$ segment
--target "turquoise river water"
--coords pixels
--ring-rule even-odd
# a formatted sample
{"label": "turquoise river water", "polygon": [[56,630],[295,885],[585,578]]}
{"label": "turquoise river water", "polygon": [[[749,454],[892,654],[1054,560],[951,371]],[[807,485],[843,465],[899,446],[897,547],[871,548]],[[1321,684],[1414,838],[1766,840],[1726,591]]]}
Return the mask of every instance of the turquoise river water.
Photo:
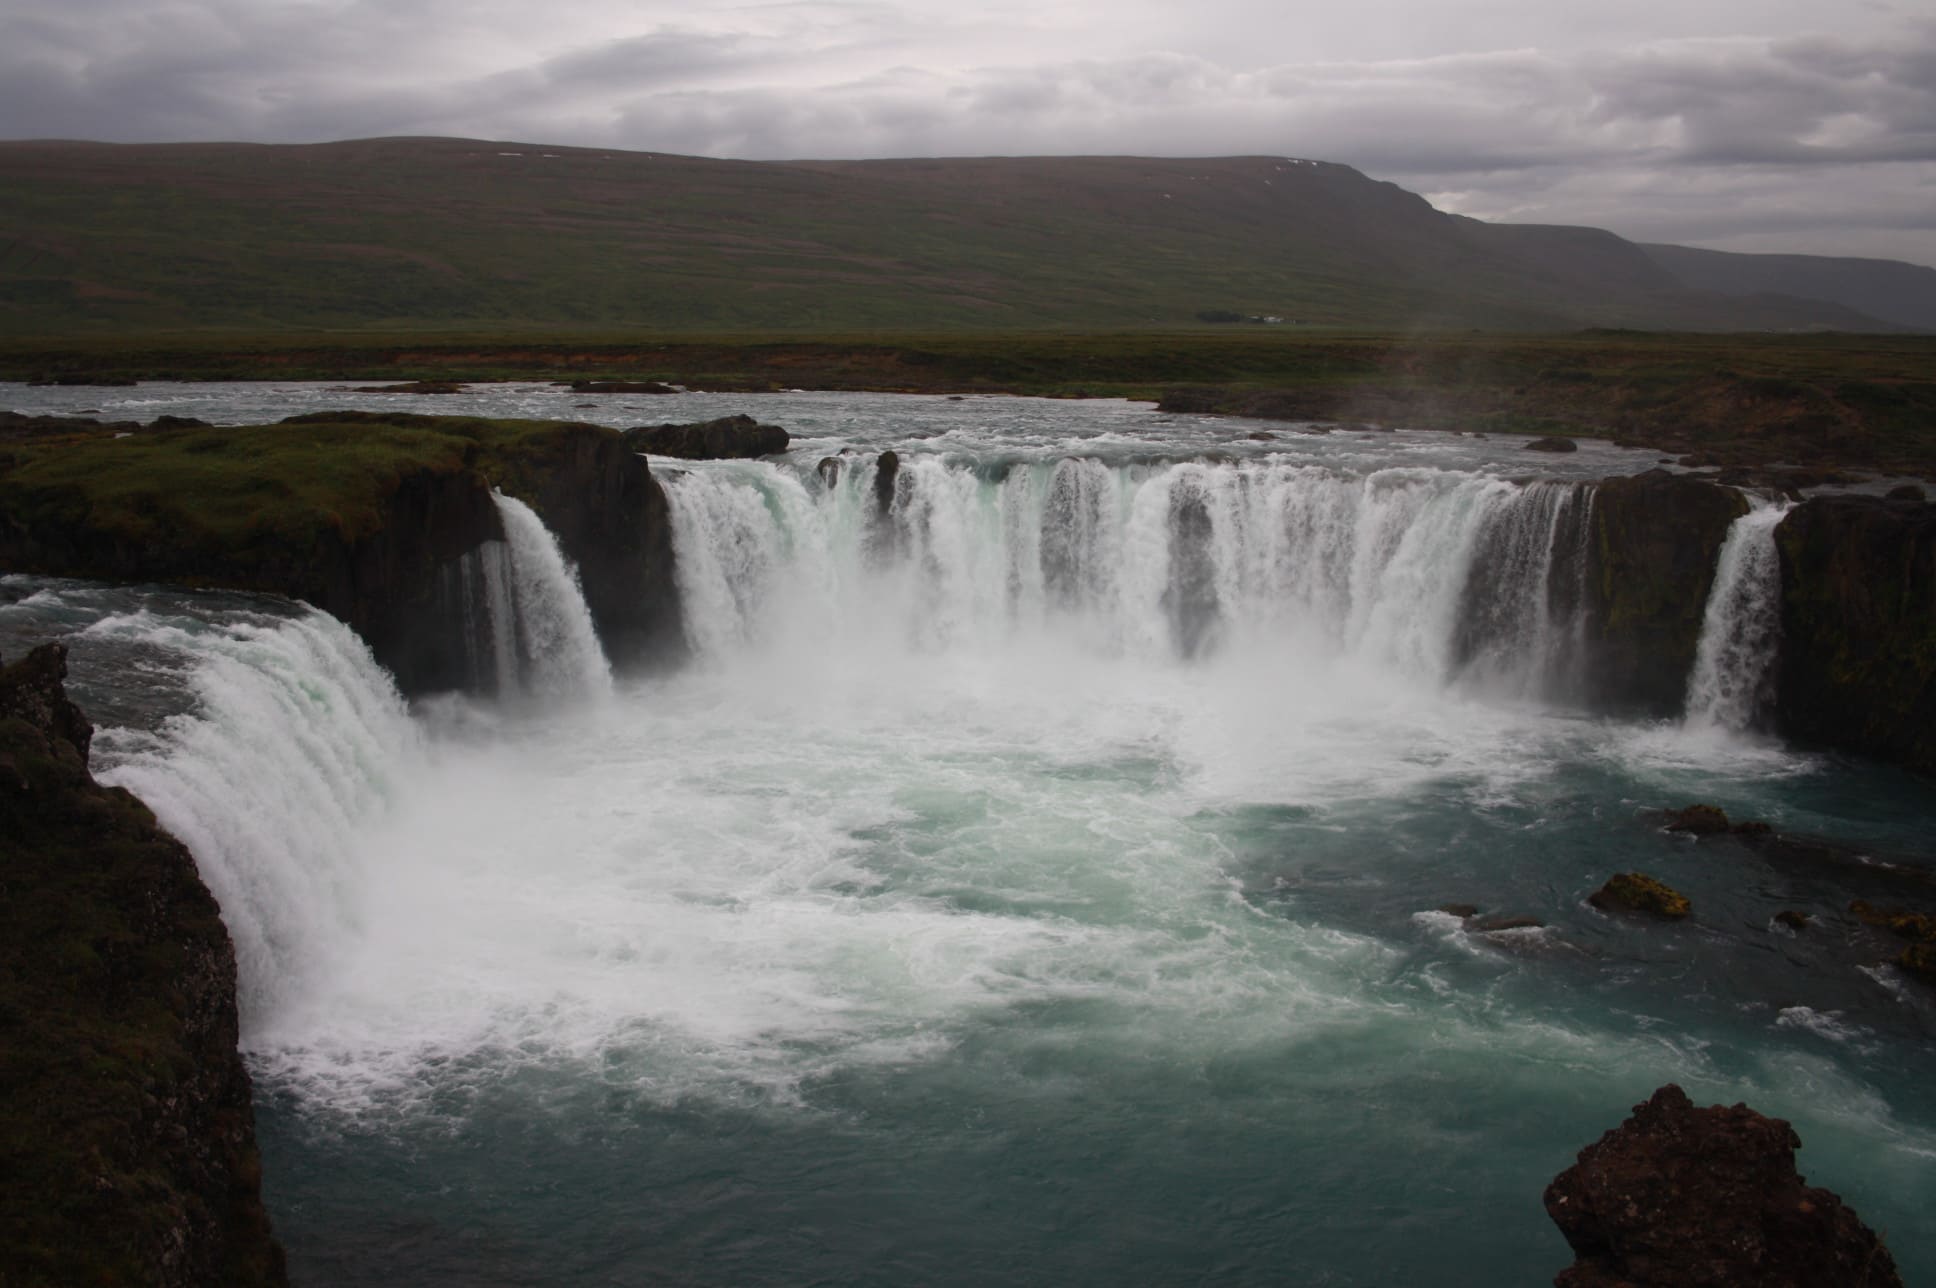
{"label": "turquoise river water", "polygon": [[[300,1285],[1540,1284],[1571,1258],[1539,1202],[1544,1184],[1662,1082],[1792,1120],[1806,1176],[1841,1193],[1888,1241],[1910,1283],[1936,1280],[1936,994],[1899,974],[1843,911],[1863,874],[1664,834],[1653,811],[1703,800],[1873,859],[1927,864],[1936,808],[1926,782],[1754,733],[1771,655],[1772,502],[1736,524],[1681,719],[1616,721],[1573,706],[1566,481],[1648,469],[1653,457],[1598,444],[1530,467],[1517,442],[1424,433],[1329,433],[1157,414],[1141,404],[806,394],[597,399],[535,384],[410,399],[306,385],[143,386],[129,390],[0,389],[15,408],[250,422],[333,405],[576,417],[628,425],[750,411],[794,432],[785,459],[653,465],[671,496],[690,661],[660,675],[611,676],[558,550],[529,511],[504,501],[508,540],[480,586],[503,630],[503,696],[403,702],[351,633],[320,613],[269,598],[0,578],[0,653],[66,638],[76,692],[100,726],[96,772],[139,793],[193,849],[237,942],[270,1208]],[[1610,874],[1650,871],[1694,900],[1686,924],[1609,920],[1584,901]],[[1544,923],[1490,934],[1438,908],[1455,901]],[[902,458],[890,511],[875,509],[879,452]],[[1791,906],[1818,919],[1799,936],[1772,921]]]}

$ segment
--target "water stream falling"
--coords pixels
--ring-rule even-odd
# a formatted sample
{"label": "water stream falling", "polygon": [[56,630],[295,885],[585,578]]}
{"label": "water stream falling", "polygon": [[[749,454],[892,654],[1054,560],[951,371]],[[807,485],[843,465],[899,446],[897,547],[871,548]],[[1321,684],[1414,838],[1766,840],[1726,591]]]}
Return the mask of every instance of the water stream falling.
{"label": "water stream falling", "polygon": [[699,657],[716,661],[747,647],[783,648],[795,655],[889,638],[926,652],[1002,650],[1025,638],[1056,637],[1106,656],[1158,661],[1204,659],[1221,649],[1287,648],[1297,655],[1389,668],[1398,680],[1435,686],[1463,677],[1492,690],[1539,697],[1558,684],[1575,641],[1585,492],[1568,484],[1522,484],[1437,469],[1386,469],[1361,477],[1294,462],[1117,461],[1081,457],[990,462],[921,455],[901,466],[887,509],[879,507],[875,459],[847,459],[832,479],[758,461],[668,476],[689,638]]}
{"label": "water stream falling", "polygon": [[388,678],[353,632],[323,613],[281,618],[237,612],[206,618],[139,612],[109,614],[87,627],[73,646],[189,657],[189,708],[171,715],[154,731],[106,729],[94,757],[102,781],[135,791],[169,830],[188,844],[219,903],[237,951],[244,1033],[253,1032],[329,968],[330,955],[361,918],[367,875],[357,842],[364,824],[394,802],[404,769],[422,757],[421,736]]}
{"label": "water stream falling", "polygon": [[488,544],[482,559],[487,590],[498,692],[504,694],[523,692],[544,700],[610,694],[611,674],[574,572],[539,517],[523,502],[494,491],[493,497],[505,530],[505,542]]}
{"label": "water stream falling", "polygon": [[[1790,1119],[1806,1143],[1802,1168],[1884,1229],[1910,1283],[1936,1273],[1936,1100],[1926,1079],[1936,1008],[1892,967],[1847,957],[1841,886],[1662,835],[1649,809],[1698,801],[1884,854],[1919,853],[1936,820],[1920,785],[1730,732],[1751,720],[1740,679],[1765,652],[1766,552],[1777,509],[1758,509],[1730,533],[1689,705],[1719,728],[1593,718],[1572,707],[1592,475],[1652,464],[1589,444],[1537,483],[1495,443],[1401,434],[1248,440],[1249,426],[1160,417],[1131,405],[771,396],[797,447],[778,461],[662,463],[693,665],[612,684],[568,568],[528,509],[500,500],[508,541],[473,567],[481,663],[506,697],[404,706],[352,635],[318,613],[191,593],[0,577],[0,651],[53,635],[70,641],[77,694],[105,723],[96,764],[189,841],[237,939],[269,1202],[298,1284],[1217,1284],[1480,1285],[1546,1282],[1571,1256],[1538,1207],[1545,1182],[1663,1081]],[[1584,900],[1609,873],[1652,872],[1694,899],[1690,924],[1645,925],[1602,916]],[[581,414],[568,390],[467,394],[470,414]],[[1457,901],[1544,924],[1496,933],[1439,909]],[[1788,935],[1772,919],[1787,906],[1815,911],[1823,934]],[[740,409],[681,394],[664,420]],[[885,447],[901,459],[892,488],[876,488]]]}
{"label": "water stream falling", "polygon": [[1780,572],[1774,530],[1793,505],[1756,499],[1751,510],[1733,523],[1720,551],[1687,694],[1686,719],[1691,727],[1737,731],[1750,730],[1765,716],[1772,698],[1773,671],[1780,638]]}

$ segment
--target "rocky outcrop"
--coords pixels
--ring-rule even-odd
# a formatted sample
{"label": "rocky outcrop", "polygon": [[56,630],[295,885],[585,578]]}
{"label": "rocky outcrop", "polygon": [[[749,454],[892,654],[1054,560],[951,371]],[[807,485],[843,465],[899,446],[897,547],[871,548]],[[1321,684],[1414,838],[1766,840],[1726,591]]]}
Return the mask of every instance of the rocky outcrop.
{"label": "rocky outcrop", "polygon": [[627,380],[580,380],[569,382],[569,387],[576,393],[668,395],[679,392],[675,387],[664,382],[652,380],[637,381]]}
{"label": "rocky outcrop", "polygon": [[[157,581],[271,592],[301,598],[356,629],[406,694],[490,687],[480,668],[479,576],[472,555],[505,533],[490,490],[495,486],[533,506],[574,563],[606,653],[616,666],[634,665],[679,651],[683,643],[666,497],[644,461],[610,428],[577,423],[500,422],[396,413],[324,412],[290,418],[281,425],[142,435],[154,472],[207,481],[174,486],[147,483],[114,441],[103,437],[30,449],[14,461],[0,459],[0,568],[126,582]],[[81,458],[99,455],[99,472]]]}
{"label": "rocky outcrop", "polygon": [[1893,761],[1925,773],[1936,773],[1936,504],[1846,495],[1813,498],[1796,507],[1775,530],[1781,568],[1783,641],[1776,688],[1775,723],[1784,736]]}
{"label": "rocky outcrop", "polygon": [[1733,520],[1749,509],[1739,492],[1656,469],[1637,476],[1607,479],[1594,485],[1582,588],[1584,633],[1583,696],[1596,710],[1671,717],[1681,713],[1721,545]]}
{"label": "rocky outcrop", "polygon": [[1530,440],[1524,446],[1524,450],[1554,453],[1571,453],[1578,450],[1578,445],[1573,439],[1562,436],[1544,436]]}
{"label": "rocky outcrop", "polygon": [[1577,1164],[1559,1175],[1545,1191],[1545,1207],[1578,1258],[1553,1281],[1560,1288],[1899,1288],[1901,1281],[1888,1250],[1849,1207],[1830,1191],[1806,1186],[1793,1157],[1801,1142],[1787,1121],[1766,1117],[1745,1106],[1697,1108],[1677,1085],[1668,1084],[1637,1107],[1627,1121],[1579,1153]]}
{"label": "rocky outcrop", "polygon": [[1849,912],[1866,924],[1884,929],[1910,943],[1895,957],[1895,964],[1904,970],[1929,982],[1936,983],[1936,915],[1903,909],[1878,907],[1864,900],[1858,899],[1851,902]]}
{"label": "rocky outcrop", "polygon": [[0,1278],[12,1284],[274,1285],[284,1282],[282,1257],[261,1202],[249,1078],[237,1052],[236,971],[231,943],[190,853],[128,792],[96,785],[87,769],[91,726],[64,694],[65,652],[48,644],[0,671],[0,1063]]}
{"label": "rocky outcrop", "polygon": [[876,473],[873,484],[877,515],[883,517],[889,514],[895,496],[901,461],[898,453],[890,449],[880,453],[876,465]]}
{"label": "rocky outcrop", "polygon": [[1685,896],[1657,879],[1642,873],[1623,873],[1615,875],[1589,897],[1588,902],[1602,911],[1645,915],[1667,920],[1682,920],[1690,914],[1691,904]]}
{"label": "rocky outcrop", "polygon": [[86,501],[15,507],[0,525],[0,567],[121,582],[170,582],[278,593],[306,601],[334,615],[357,631],[406,694],[466,687],[471,679],[464,601],[455,562],[487,540],[502,539],[503,531],[484,479],[458,461],[455,468],[418,467],[400,473],[375,497],[344,498],[344,510],[359,502],[373,506],[374,522],[354,528],[320,524],[305,530],[266,527],[240,543],[170,523],[171,539],[158,540],[147,530],[98,521]]}
{"label": "rocky outcrop", "polygon": [[689,460],[754,458],[786,452],[791,438],[784,428],[760,423],[750,416],[739,414],[699,423],[635,427],[624,431],[625,439],[634,451]]}
{"label": "rocky outcrop", "polygon": [[502,490],[532,505],[577,569],[586,602],[608,660],[620,669],[666,660],[681,653],[684,638],[676,580],[669,501],[645,462],[617,431],[602,426],[562,422],[551,432],[490,454],[480,466]]}
{"label": "rocky outcrop", "polygon": [[1731,824],[1725,812],[1718,807],[1702,804],[1693,804],[1667,813],[1663,830],[1700,836],[1725,834],[1731,830]]}

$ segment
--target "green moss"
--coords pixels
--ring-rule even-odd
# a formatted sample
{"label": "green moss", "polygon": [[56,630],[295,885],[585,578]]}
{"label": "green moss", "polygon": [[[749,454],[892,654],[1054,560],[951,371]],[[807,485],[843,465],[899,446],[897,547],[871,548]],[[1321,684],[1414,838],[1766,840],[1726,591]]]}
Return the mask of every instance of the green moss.
{"label": "green moss", "polygon": [[1625,910],[1672,920],[1684,919],[1691,913],[1691,902],[1676,890],[1655,878],[1642,873],[1622,873],[1614,876],[1590,898],[1590,902],[1604,910]]}
{"label": "green moss", "polygon": [[279,424],[165,431],[22,446],[0,474],[0,506],[29,530],[89,529],[130,545],[179,547],[242,552],[272,544],[305,547],[324,535],[352,541],[376,531],[384,503],[406,475],[480,470],[494,481],[521,473],[570,430],[556,422],[326,412]]}

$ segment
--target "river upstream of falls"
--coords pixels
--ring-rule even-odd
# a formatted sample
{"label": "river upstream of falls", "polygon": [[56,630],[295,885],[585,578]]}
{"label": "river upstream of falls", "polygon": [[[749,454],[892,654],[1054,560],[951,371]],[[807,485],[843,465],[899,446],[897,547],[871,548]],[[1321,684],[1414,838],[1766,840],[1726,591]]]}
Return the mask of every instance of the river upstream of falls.
{"label": "river upstream of falls", "polygon": [[[1153,413],[1143,404],[811,394],[600,399],[535,385],[408,399],[305,384],[4,390],[17,409],[250,422],[340,405],[657,423],[751,411],[795,434],[783,460],[663,463],[692,660],[670,674],[613,680],[550,536],[514,501],[488,595],[516,648],[500,699],[404,702],[353,635],[326,616],[272,598],[0,579],[0,653],[66,638],[75,694],[97,722],[96,773],[137,792],[194,850],[237,943],[269,1205],[300,1285],[1537,1284],[1572,1259],[1540,1205],[1544,1184],[1662,1082],[1793,1121],[1809,1182],[1837,1190],[1888,1240],[1908,1282],[1936,1282],[1936,1109],[1933,994],[1887,965],[1846,963],[1771,921],[1782,908],[1846,905],[1835,882],[1664,835],[1651,811],[1697,801],[1877,854],[1926,859],[1936,813],[1927,782],[1751,733],[1774,639],[1772,504],[1739,519],[1725,550],[1684,720],[1614,721],[1567,703],[1567,489],[1524,480],[1638,472],[1654,458],[1597,444],[1532,465],[1518,442],[1409,432],[1328,434]],[[1691,896],[1696,916],[1680,925],[1605,918],[1583,900],[1613,872],[1650,871]],[[1486,934],[1437,908],[1458,901],[1545,925]],[[892,513],[876,512],[877,453],[902,459]]]}

